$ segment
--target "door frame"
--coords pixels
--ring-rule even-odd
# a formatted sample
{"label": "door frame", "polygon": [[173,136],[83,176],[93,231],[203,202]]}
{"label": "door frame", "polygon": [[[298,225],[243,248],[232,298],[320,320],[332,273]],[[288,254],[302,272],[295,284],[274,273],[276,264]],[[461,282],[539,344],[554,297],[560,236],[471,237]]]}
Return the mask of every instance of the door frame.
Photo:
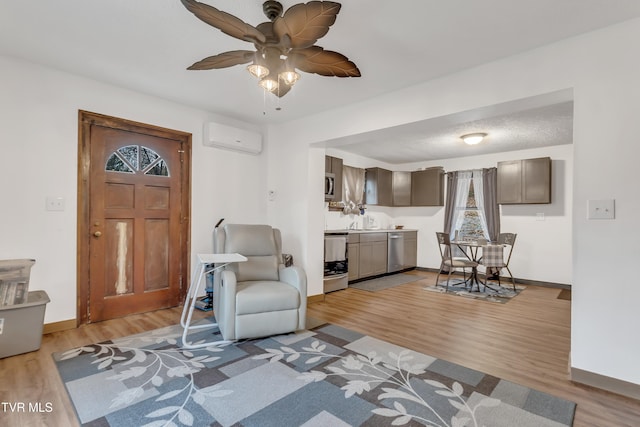
{"label": "door frame", "polygon": [[180,301],[183,302],[190,282],[190,267],[191,217],[190,211],[191,189],[191,166],[192,134],[187,132],[179,131],[91,112],[78,110],[78,165],[77,184],[78,188],[77,211],[77,255],[76,266],[77,288],[77,309],[76,326],[89,323],[89,298],[90,232],[91,228],[90,217],[89,195],[90,191],[90,154],[91,126],[95,125],[170,139],[183,143],[182,164],[182,174],[180,182],[182,189],[182,199],[180,203],[182,215],[180,222],[182,239],[180,243],[179,253],[181,254],[182,278],[180,286]]}

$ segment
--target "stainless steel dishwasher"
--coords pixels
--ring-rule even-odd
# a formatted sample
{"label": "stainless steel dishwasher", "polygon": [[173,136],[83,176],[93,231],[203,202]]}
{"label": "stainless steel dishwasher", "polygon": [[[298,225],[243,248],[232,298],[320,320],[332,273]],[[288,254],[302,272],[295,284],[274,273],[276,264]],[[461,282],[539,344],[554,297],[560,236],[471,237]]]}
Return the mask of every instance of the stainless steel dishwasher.
{"label": "stainless steel dishwasher", "polygon": [[399,271],[405,268],[404,263],[404,232],[388,232],[388,242],[387,273]]}

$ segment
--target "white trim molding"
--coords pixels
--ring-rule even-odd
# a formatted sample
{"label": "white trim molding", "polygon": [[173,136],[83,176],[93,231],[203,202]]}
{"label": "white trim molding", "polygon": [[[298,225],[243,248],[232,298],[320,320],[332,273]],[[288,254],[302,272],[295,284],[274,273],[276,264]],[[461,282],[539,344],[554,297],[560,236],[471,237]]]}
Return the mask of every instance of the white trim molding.
{"label": "white trim molding", "polygon": [[598,374],[573,367],[570,367],[570,377],[571,381],[582,384],[598,388],[635,399],[640,399],[640,385],[622,380]]}

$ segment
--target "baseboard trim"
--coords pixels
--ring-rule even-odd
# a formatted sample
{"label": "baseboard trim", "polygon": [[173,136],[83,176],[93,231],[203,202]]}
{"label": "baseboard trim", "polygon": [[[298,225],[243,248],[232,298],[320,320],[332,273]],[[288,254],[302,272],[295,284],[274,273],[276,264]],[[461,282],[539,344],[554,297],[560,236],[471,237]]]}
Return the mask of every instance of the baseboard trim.
{"label": "baseboard trim", "polygon": [[635,399],[640,399],[640,385],[622,380],[598,374],[588,371],[573,367],[570,367],[570,377],[571,381],[593,387],[605,390],[614,393]]}
{"label": "baseboard trim", "polygon": [[348,282],[349,284],[353,284],[378,278],[384,277],[406,272],[411,271],[417,269],[417,267],[410,267],[408,268],[399,270],[392,272],[386,273],[355,279]]}
{"label": "baseboard trim", "polygon": [[520,284],[527,285],[545,287],[570,290],[572,288],[570,284],[565,284],[552,282],[548,282],[518,278],[514,278],[515,282]]}
{"label": "baseboard trim", "polygon": [[50,333],[63,331],[77,328],[77,323],[76,319],[70,319],[68,320],[62,321],[45,324],[43,326],[43,334],[48,334]]}
{"label": "baseboard trim", "polygon": [[[515,282],[519,284],[526,285],[555,288],[571,290],[571,284],[566,284],[551,282],[540,281],[527,279],[518,278],[514,278]],[[437,274],[439,270],[436,268],[416,267],[416,270],[421,271],[436,273]]]}

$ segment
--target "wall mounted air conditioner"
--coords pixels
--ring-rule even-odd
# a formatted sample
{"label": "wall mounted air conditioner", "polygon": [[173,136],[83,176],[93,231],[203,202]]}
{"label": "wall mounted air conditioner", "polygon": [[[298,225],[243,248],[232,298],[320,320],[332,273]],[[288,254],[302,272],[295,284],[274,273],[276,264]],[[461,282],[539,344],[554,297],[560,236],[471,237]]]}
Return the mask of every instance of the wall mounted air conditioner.
{"label": "wall mounted air conditioner", "polygon": [[212,122],[209,122],[204,124],[204,138],[203,145],[208,146],[249,153],[254,154],[259,154],[262,150],[262,134],[254,131],[247,130]]}

